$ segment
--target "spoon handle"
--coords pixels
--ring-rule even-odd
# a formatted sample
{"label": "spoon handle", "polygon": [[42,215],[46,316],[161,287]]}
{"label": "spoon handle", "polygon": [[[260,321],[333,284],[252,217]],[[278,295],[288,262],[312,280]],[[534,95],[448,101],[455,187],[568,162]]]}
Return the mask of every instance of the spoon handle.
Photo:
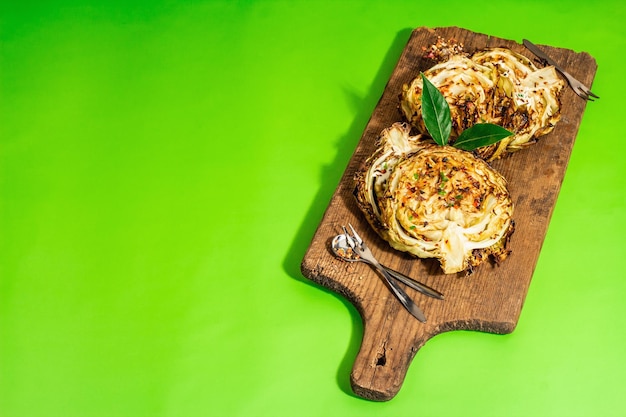
{"label": "spoon handle", "polygon": [[404,307],[415,317],[422,322],[426,322],[426,318],[424,314],[421,310],[406,293],[398,284],[394,278],[387,269],[374,259],[367,261],[380,272],[391,290]]}
{"label": "spoon handle", "polygon": [[444,298],[443,294],[436,290],[409,277],[397,271],[385,266],[381,264],[382,267],[394,278],[408,286],[416,290],[425,295],[435,298],[443,300]]}

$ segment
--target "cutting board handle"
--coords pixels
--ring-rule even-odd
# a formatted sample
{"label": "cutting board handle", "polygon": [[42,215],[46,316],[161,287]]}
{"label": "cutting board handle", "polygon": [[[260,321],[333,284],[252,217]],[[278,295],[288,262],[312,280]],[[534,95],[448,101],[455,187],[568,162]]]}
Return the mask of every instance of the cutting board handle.
{"label": "cutting board handle", "polygon": [[[427,332],[428,326],[418,322],[404,310],[398,310],[394,313],[387,312],[386,318],[375,315],[363,319],[364,328],[361,346],[354,363],[350,377],[352,389],[358,396],[375,401],[387,401],[393,398],[400,390],[411,362],[419,349],[432,335]],[[407,332],[402,331],[403,327],[392,324],[397,320],[403,320],[407,322]],[[379,322],[382,317],[384,323]]]}

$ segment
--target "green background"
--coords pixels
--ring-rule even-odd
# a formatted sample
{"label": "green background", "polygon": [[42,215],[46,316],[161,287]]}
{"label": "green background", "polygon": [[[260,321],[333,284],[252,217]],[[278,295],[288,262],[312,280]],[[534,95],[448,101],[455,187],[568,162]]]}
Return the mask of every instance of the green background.
{"label": "green background", "polygon": [[[0,416],[619,416],[626,415],[626,316],[624,267],[626,220],[624,89],[626,7],[622,0],[595,2],[550,1],[448,2],[390,1],[2,1],[0,12]],[[374,403],[353,396],[348,378],[363,330],[357,311],[340,297],[304,279],[299,265],[331,196],[413,28],[455,26],[508,39],[532,41],[591,53],[599,65],[593,89],[602,99],[588,104],[517,330],[506,336],[457,331],[436,336],[417,353],[401,391],[391,402]]]}

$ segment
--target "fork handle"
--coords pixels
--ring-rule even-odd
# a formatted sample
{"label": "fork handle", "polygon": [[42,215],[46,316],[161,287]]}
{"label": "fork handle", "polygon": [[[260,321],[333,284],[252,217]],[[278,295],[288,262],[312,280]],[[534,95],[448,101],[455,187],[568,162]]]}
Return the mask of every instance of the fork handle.
{"label": "fork handle", "polygon": [[528,40],[523,38],[523,45],[544,62],[545,64],[553,66],[558,70],[562,72],[563,71],[557,63],[552,59],[541,49]]}
{"label": "fork handle", "polygon": [[370,260],[367,262],[376,268],[381,274],[390,289],[403,306],[416,318],[421,322],[426,322],[426,318],[424,314],[421,310],[398,284],[394,278],[379,262]]}
{"label": "fork handle", "polygon": [[425,295],[435,298],[440,299],[444,299],[444,295],[440,292],[428,286],[409,277],[402,273],[381,264],[381,265],[392,277],[410,287],[416,290]]}

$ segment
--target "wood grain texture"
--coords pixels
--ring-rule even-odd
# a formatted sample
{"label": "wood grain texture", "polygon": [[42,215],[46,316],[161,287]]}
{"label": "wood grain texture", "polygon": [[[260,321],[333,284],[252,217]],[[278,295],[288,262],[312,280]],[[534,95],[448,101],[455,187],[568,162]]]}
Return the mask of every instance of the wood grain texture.
{"label": "wood grain texture", "polygon": [[[486,47],[505,47],[534,59],[533,55],[519,43],[453,27],[431,29],[419,28],[414,30],[391,76],[322,219],[301,264],[302,273],[308,278],[342,295],[356,307],[363,320],[363,339],[351,373],[352,388],[357,395],[371,400],[384,401],[393,398],[400,389],[409,366],[418,350],[432,337],[443,332],[455,330],[470,330],[502,334],[511,333],[516,327],[566,169],[586,103],[567,87],[562,97],[562,117],[555,129],[530,148],[495,162],[491,165],[506,177],[515,207],[514,219],[517,226],[510,243],[512,254],[500,265],[482,264],[471,276],[442,274],[437,260],[422,260],[394,250],[372,230],[357,207],[353,195],[355,171],[374,150],[376,139],[383,129],[402,119],[398,106],[402,86],[431,66],[433,62],[423,59],[423,49],[436,42],[438,36],[463,43],[467,52]],[[426,297],[405,286],[406,291],[424,311],[428,321],[422,324],[412,317],[392,295],[376,272],[366,265],[341,262],[330,253],[330,241],[347,222],[353,224],[382,263],[407,274],[444,293],[446,298],[442,301]],[[597,67],[595,59],[588,54],[542,45],[544,50],[574,76],[587,85],[591,86]]]}

